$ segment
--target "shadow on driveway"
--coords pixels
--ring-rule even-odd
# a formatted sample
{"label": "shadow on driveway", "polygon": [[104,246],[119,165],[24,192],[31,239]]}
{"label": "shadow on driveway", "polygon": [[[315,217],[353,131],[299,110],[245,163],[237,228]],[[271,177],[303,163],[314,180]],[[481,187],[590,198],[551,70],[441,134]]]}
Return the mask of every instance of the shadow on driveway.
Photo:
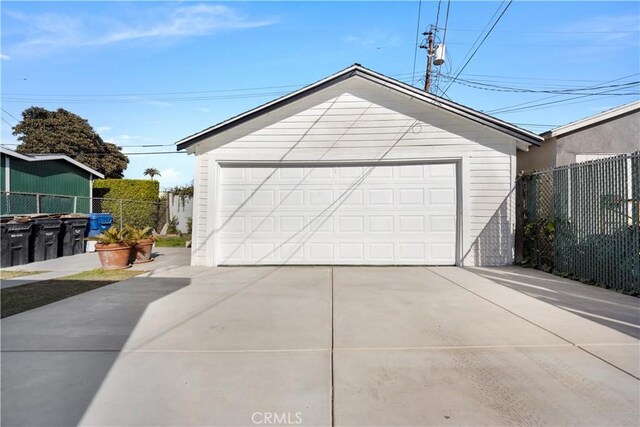
{"label": "shadow on driveway", "polygon": [[612,291],[556,276],[536,270],[517,267],[498,267],[494,268],[467,268],[471,271],[498,284],[505,286],[539,300],[563,309],[633,337],[640,338],[640,299]]}
{"label": "shadow on driveway", "polygon": [[1,368],[2,408],[1,424],[15,426],[69,426],[78,424],[91,402],[148,305],[189,285],[189,278],[134,278],[98,289],[10,317],[2,319],[2,364]]}

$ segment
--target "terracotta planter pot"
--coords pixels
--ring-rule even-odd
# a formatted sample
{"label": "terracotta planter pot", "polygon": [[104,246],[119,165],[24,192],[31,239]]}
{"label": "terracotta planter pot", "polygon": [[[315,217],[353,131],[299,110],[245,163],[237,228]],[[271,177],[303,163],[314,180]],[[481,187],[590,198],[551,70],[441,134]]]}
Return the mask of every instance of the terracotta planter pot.
{"label": "terracotta planter pot", "polygon": [[145,239],[140,241],[131,249],[134,254],[133,258],[134,258],[133,262],[137,264],[142,263],[153,261],[151,257],[153,244],[154,243],[153,239]]}
{"label": "terracotta planter pot", "polygon": [[130,267],[129,258],[131,247],[127,245],[105,245],[95,244],[95,251],[97,252],[102,265],[103,269],[107,270],[122,269]]}

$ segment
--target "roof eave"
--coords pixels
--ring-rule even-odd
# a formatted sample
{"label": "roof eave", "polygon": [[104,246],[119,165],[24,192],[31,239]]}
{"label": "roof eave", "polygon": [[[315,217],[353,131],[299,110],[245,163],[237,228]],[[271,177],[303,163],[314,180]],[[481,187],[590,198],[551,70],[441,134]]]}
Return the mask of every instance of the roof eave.
{"label": "roof eave", "polygon": [[634,101],[634,102],[627,104],[581,119],[547,131],[540,134],[543,138],[561,137],[592,127],[635,113],[640,111],[640,101]]}
{"label": "roof eave", "polygon": [[498,119],[428,93],[409,85],[363,67],[358,64],[355,64],[331,76],[241,114],[233,117],[176,142],[177,151],[185,149],[210,137],[267,113],[275,109],[289,104],[299,99],[345,80],[356,75],[378,83],[383,82],[388,86],[412,96],[442,108],[444,105],[446,110],[519,139],[529,144],[540,146],[544,139],[540,136]]}
{"label": "roof eave", "polygon": [[86,171],[99,178],[104,179],[104,175],[97,171],[69,157],[65,155],[55,155],[57,154],[49,155],[46,154],[42,155],[25,155],[12,150],[0,147],[0,152],[6,155],[14,157],[26,161],[36,161],[57,160],[61,160],[66,161]]}

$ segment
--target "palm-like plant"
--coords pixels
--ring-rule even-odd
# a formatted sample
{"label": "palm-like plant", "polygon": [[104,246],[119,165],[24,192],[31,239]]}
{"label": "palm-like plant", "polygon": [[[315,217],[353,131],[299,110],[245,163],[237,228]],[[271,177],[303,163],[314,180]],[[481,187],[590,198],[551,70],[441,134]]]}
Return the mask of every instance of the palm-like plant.
{"label": "palm-like plant", "polygon": [[136,242],[132,237],[129,229],[126,227],[119,229],[114,226],[104,231],[95,238],[98,244],[106,246],[110,245],[127,246],[133,246]]}
{"label": "palm-like plant", "polygon": [[146,176],[148,176],[153,180],[155,176],[161,176],[161,175],[158,169],[154,168],[148,168],[144,170],[143,174]]}

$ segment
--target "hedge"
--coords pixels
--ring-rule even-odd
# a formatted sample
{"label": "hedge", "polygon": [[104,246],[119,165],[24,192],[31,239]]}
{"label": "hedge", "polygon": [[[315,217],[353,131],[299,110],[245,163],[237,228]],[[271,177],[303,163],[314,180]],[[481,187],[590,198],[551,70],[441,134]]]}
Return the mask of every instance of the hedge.
{"label": "hedge", "polygon": [[[141,228],[149,226],[158,229],[157,223],[159,204],[159,183],[154,180],[116,179],[102,179],[93,181],[93,197],[107,200],[94,200],[94,212],[107,212],[113,214],[114,225],[118,226],[127,224]],[[122,213],[122,223],[120,219],[120,213]]]}

